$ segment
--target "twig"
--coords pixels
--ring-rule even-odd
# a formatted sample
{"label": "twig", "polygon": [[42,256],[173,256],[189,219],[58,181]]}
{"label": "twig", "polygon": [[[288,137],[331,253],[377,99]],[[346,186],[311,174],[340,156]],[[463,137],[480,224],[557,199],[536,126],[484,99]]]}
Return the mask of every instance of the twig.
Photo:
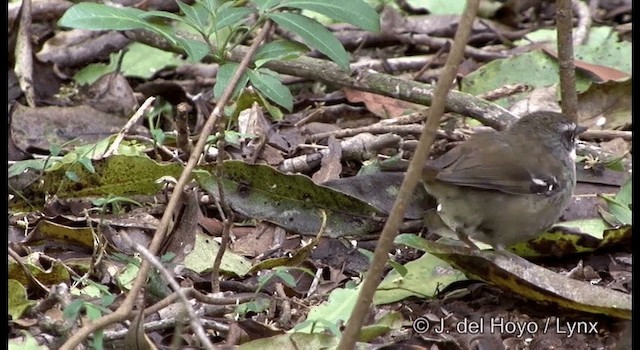
{"label": "twig", "polygon": [[[175,327],[178,322],[178,318],[173,317],[160,320],[148,322],[144,324],[144,331],[149,332],[165,330],[169,330]],[[202,322],[203,326],[209,329],[213,329],[220,332],[228,332],[229,327],[221,322],[203,319]],[[116,331],[108,331],[104,332],[104,339],[107,341],[112,341],[125,338],[129,329],[123,329]]]}
{"label": "twig", "polygon": [[[252,56],[257,50],[265,34],[263,30],[258,36],[248,51],[246,56],[241,61],[238,67],[204,126],[193,152],[176,184],[175,189],[183,189],[191,178],[191,173],[198,161],[207,141],[224,107],[230,99],[235,88],[242,74],[248,65]],[[146,282],[151,264],[145,259],[141,265],[138,275],[125,299],[116,311],[87,324],[70,337],[59,350],[75,350],[81,342],[94,332],[111,324],[128,318],[130,313],[133,308],[136,296]],[[172,217],[180,201],[183,191],[175,190],[172,194],[153,239],[148,249],[152,254],[156,254],[164,241],[165,236]]]}
{"label": "twig", "polygon": [[413,80],[418,80],[422,75],[435,61],[437,59],[451,46],[447,45],[442,45],[437,51],[430,60],[425,63],[420,69],[420,70],[413,75]]}
{"label": "twig", "polygon": [[207,336],[200,322],[195,310],[194,310],[179,284],[176,282],[175,278],[170,271],[166,269],[158,259],[154,255],[141,245],[135,242],[126,233],[121,236],[127,243],[139,252],[144,258],[147,261],[158,270],[166,281],[177,295],[179,300],[181,301],[189,317],[189,321],[192,329],[200,341],[201,345],[208,349],[212,349],[213,345]]}
{"label": "twig", "polygon": [[124,137],[141,117],[143,117],[145,112],[155,100],[155,97],[148,97],[145,101],[140,107],[127,122],[119,132],[113,142],[109,148],[102,156],[102,158],[106,158],[110,156],[115,153],[118,148]]}
{"label": "twig", "polygon": [[[232,297],[220,297],[207,295],[199,292],[192,287],[182,288],[182,293],[189,298],[193,297],[196,300],[204,304],[213,305],[236,305],[254,300],[256,297],[256,293],[242,293],[236,294]],[[178,298],[178,294],[174,292],[169,295],[152,306],[148,307],[144,310],[144,315],[147,316],[157,312],[166,307],[174,303]],[[131,312],[129,318],[134,318],[137,312]]]}
{"label": "twig", "polygon": [[[393,147],[397,147],[400,141],[400,136],[389,133],[375,136],[368,133],[359,133],[351,138],[341,141],[342,153],[343,159],[361,160],[371,158],[379,150],[383,148]],[[278,166],[279,170],[285,172],[305,172],[311,170],[316,162],[319,164],[324,155],[329,153],[329,149],[323,149],[317,152],[307,155],[286,159]]]}
{"label": "twig", "polygon": [[275,287],[277,295],[282,299],[281,309],[280,316],[278,320],[278,324],[282,327],[287,327],[289,322],[291,321],[291,304],[287,296],[282,283],[276,283]]}
{"label": "twig", "polygon": [[123,139],[129,140],[133,140],[142,142],[146,142],[152,145],[156,148],[162,153],[173,160],[183,165],[184,163],[177,155],[164,145],[158,143],[154,140],[148,137],[141,135],[125,135]]}
{"label": "twig", "polygon": [[183,102],[178,104],[176,108],[176,129],[177,135],[176,140],[178,149],[182,150],[185,157],[190,157],[192,150],[192,145],[189,136],[188,114],[191,110],[191,106],[187,102]]}
{"label": "twig", "polygon": [[[427,34],[404,34],[398,36],[399,41],[405,43],[416,45],[425,45],[431,47],[442,47],[447,45],[453,41],[448,38],[444,38],[434,37]],[[508,57],[504,53],[492,52],[476,48],[470,45],[465,47],[465,54],[479,61],[489,61]]]}
{"label": "twig", "polygon": [[[377,123],[372,125],[355,128],[350,128],[320,133],[312,135],[308,138],[308,141],[313,142],[321,140],[331,136],[338,138],[349,137],[362,133],[381,134],[391,133],[400,134],[409,134],[418,135],[423,132],[423,126],[418,124],[402,125],[386,125]],[[443,136],[446,135],[444,131],[438,133]]]}
{"label": "twig", "polygon": [[599,140],[597,139],[609,140],[617,138],[621,138],[626,141],[632,141],[632,131],[610,130],[592,130],[590,129],[581,134],[579,138],[583,140]]}
{"label": "twig", "polygon": [[575,85],[575,68],[573,48],[572,27],[572,13],[571,0],[556,0],[556,19],[557,35],[558,57],[560,80],[561,105],[563,113],[571,117],[574,121],[578,121],[577,96]]}
{"label": "twig", "polygon": [[447,94],[456,75],[458,67],[463,57],[465,47],[469,37],[479,4],[479,0],[468,0],[454,39],[454,43],[451,49],[445,65],[444,72],[437,83],[432,105],[428,112],[428,118],[419,141],[419,145],[410,164],[390,214],[382,232],[374,253],[374,258],[367,275],[360,288],[359,296],[339,343],[338,349],[345,350],[350,350],[354,348],[365,317],[368,313],[374,294],[381,279],[387,260],[400,224],[404,216],[405,209],[419,180],[422,168],[428,156],[429,150],[434,140],[441,116],[445,109]]}
{"label": "twig", "polygon": [[16,262],[23,270],[24,273],[27,278],[31,280],[34,284],[44,291],[48,293],[50,293],[50,289],[48,288],[37,279],[27,267],[23,262],[22,259],[18,253],[10,247],[8,247],[8,253]]}
{"label": "twig", "polygon": [[[230,233],[233,222],[233,213],[225,199],[224,188],[222,181],[223,175],[224,150],[226,146],[225,135],[225,122],[220,122],[218,126],[218,131],[219,139],[217,143],[218,151],[216,158],[216,166],[214,178],[218,187],[218,199],[214,198],[215,202],[223,223],[222,239],[217,253],[214,259],[212,270],[211,281],[212,292],[219,292],[220,288],[220,275],[219,271],[222,259],[230,240]],[[271,26],[270,21],[266,21],[262,28],[259,37],[255,40],[260,42],[268,36],[271,30]],[[255,42],[251,49],[255,49],[247,56],[251,58],[257,49]]]}
{"label": "twig", "polygon": [[[280,73],[301,77],[339,87],[344,87],[378,94],[410,102],[426,105],[431,105],[434,89],[432,85],[411,81],[398,77],[376,72],[361,73],[357,75],[342,70],[333,62],[303,56],[294,59],[286,60],[275,60],[265,63],[264,67]],[[472,95],[453,90],[447,96],[447,111],[453,112],[474,118],[486,125],[499,129],[513,122],[517,117],[505,109],[493,103],[477,98]],[[137,31],[126,31],[129,38],[172,52],[184,53],[158,36],[148,32],[135,30]],[[235,50],[230,51],[229,60],[238,61],[244,57],[247,51],[247,47],[238,45]]]}
{"label": "twig", "polygon": [[31,44],[32,12],[32,0],[26,0],[22,2],[20,13],[20,17],[14,56],[16,60],[14,70],[18,78],[20,87],[24,94],[28,105],[31,107],[36,107],[36,100],[33,77],[33,48]]}
{"label": "twig", "polygon": [[204,294],[194,289],[192,293],[195,299],[203,303],[214,305],[233,305],[248,302],[254,300],[259,296],[267,298],[269,297],[265,294],[255,292],[249,293],[242,293],[236,294],[232,297],[216,297]]}
{"label": "twig", "polygon": [[[221,172],[222,166],[222,161],[219,159],[222,158],[222,152],[218,152],[218,157],[219,163],[216,170],[217,171],[216,178],[217,185],[219,189],[218,198],[214,198],[218,210],[221,216],[223,223],[223,228],[221,236],[221,242],[217,253],[214,259],[212,270],[211,285],[213,294],[220,291],[219,269],[220,267],[222,258],[226,250],[226,248],[229,242],[230,231],[232,224],[232,213],[226,203],[224,195]],[[223,143],[220,141],[219,145]]]}
{"label": "twig", "polygon": [[476,97],[484,99],[490,101],[494,101],[506,97],[510,96],[514,94],[527,91],[530,88],[524,84],[514,84],[512,85],[505,85],[499,88],[485,92],[476,96]]}
{"label": "twig", "polygon": [[[144,324],[144,331],[147,332],[163,330],[171,329],[175,327],[178,321],[175,317],[170,317],[172,318],[167,318],[156,321],[152,321]],[[129,328],[113,331],[104,331],[104,341],[112,341],[125,338],[129,331]]]}
{"label": "twig", "polygon": [[572,7],[578,19],[575,32],[573,36],[573,41],[574,45],[581,45],[585,43],[588,38],[588,33],[592,23],[592,17],[590,11],[589,5],[582,1],[576,0],[572,0]]}

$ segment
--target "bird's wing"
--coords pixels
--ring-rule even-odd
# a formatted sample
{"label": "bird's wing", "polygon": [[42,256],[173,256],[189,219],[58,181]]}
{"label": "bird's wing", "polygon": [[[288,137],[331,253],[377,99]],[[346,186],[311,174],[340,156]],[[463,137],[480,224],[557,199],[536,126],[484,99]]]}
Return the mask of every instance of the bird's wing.
{"label": "bird's wing", "polygon": [[[442,182],[463,186],[500,191],[505,193],[520,194],[547,193],[555,188],[556,179],[548,179],[537,176],[533,172],[542,173],[535,170],[536,164],[527,164],[513,154],[512,146],[507,143],[496,134],[489,135],[473,138],[437,159],[427,163],[427,167],[437,171],[436,179]],[[493,137],[492,142],[479,142],[485,137]],[[538,157],[532,154],[534,160]],[[478,148],[481,143],[483,149]]]}

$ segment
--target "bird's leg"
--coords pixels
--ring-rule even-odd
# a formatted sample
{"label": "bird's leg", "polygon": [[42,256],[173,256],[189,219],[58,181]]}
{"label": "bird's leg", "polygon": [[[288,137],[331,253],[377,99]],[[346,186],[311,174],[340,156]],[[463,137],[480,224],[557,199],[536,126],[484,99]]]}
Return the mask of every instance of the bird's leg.
{"label": "bird's leg", "polygon": [[472,249],[475,250],[480,250],[480,248],[471,241],[467,235],[459,230],[455,230],[456,234],[459,240],[463,242]]}
{"label": "bird's leg", "polygon": [[472,242],[465,233],[458,229],[455,230],[449,227],[442,219],[442,218],[435,209],[430,209],[425,214],[425,223],[429,231],[437,234],[444,237],[454,238],[454,234],[460,241],[464,243],[469,247],[474,250],[480,250],[479,247]]}

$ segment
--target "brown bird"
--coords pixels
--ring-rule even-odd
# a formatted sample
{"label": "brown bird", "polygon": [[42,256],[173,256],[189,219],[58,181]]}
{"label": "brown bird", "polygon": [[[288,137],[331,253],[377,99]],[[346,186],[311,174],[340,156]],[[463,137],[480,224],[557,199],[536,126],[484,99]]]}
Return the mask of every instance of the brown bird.
{"label": "brown bird", "polygon": [[542,111],[532,113],[521,118],[505,130],[478,133],[437,159],[428,161],[423,170],[422,181],[426,189],[438,202],[437,210],[429,214],[427,227],[442,235],[453,232],[470,247],[478,249],[469,237],[491,245],[498,250],[513,244],[531,239],[550,227],[559,219],[570,200],[576,183],[575,154],[575,136],[586,130],[561,113]]}

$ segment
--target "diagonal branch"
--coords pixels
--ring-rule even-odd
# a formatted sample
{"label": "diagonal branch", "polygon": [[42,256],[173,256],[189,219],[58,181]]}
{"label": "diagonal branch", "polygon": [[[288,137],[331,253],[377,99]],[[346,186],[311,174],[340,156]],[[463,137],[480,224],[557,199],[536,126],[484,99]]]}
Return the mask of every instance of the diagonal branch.
{"label": "diagonal branch", "polygon": [[[183,187],[191,180],[191,173],[198,161],[204,149],[208,136],[212,131],[225,106],[232,96],[234,89],[251,60],[270,28],[271,22],[267,21],[252,45],[243,58],[216,106],[209,117],[204,127],[196,145],[177,183],[174,191],[168,203],[162,218],[148,249],[153,254],[157,254],[163,242],[173,213],[180,202]],[[145,259],[141,265],[138,275],[126,298],[117,310],[94,321],[84,326],[64,343],[60,350],[73,350],[85,339],[94,332],[116,322],[120,322],[128,318],[133,307],[137,295],[146,282],[150,267],[150,263]]]}
{"label": "diagonal branch", "polygon": [[415,153],[411,161],[398,195],[377,244],[374,254],[374,258],[367,275],[360,288],[360,292],[354,308],[339,343],[338,348],[345,350],[354,348],[365,318],[369,311],[373,296],[381,280],[388,257],[389,250],[391,250],[407,205],[419,180],[423,167],[436,134],[441,116],[445,109],[447,94],[450,89],[463,55],[479,5],[479,0],[468,0],[454,39],[454,44],[445,64],[444,71],[437,84],[434,94],[432,106],[428,111],[428,118]]}
{"label": "diagonal branch", "polygon": [[[355,74],[341,70],[337,64],[326,60],[302,56],[288,60],[275,60],[265,63],[265,67],[282,74],[292,75],[326,83],[333,86],[361,90],[428,106],[432,104],[434,96],[434,86],[420,82],[412,81],[367,69],[358,69]],[[445,110],[474,118],[486,125],[498,129],[502,128],[517,118],[504,108],[496,104],[463,92],[452,90],[448,92]],[[126,31],[127,37],[140,42],[168,51],[184,53],[169,45],[165,40],[154,34],[142,30]],[[239,45],[229,53],[228,59],[236,62],[246,56],[247,47]]]}

